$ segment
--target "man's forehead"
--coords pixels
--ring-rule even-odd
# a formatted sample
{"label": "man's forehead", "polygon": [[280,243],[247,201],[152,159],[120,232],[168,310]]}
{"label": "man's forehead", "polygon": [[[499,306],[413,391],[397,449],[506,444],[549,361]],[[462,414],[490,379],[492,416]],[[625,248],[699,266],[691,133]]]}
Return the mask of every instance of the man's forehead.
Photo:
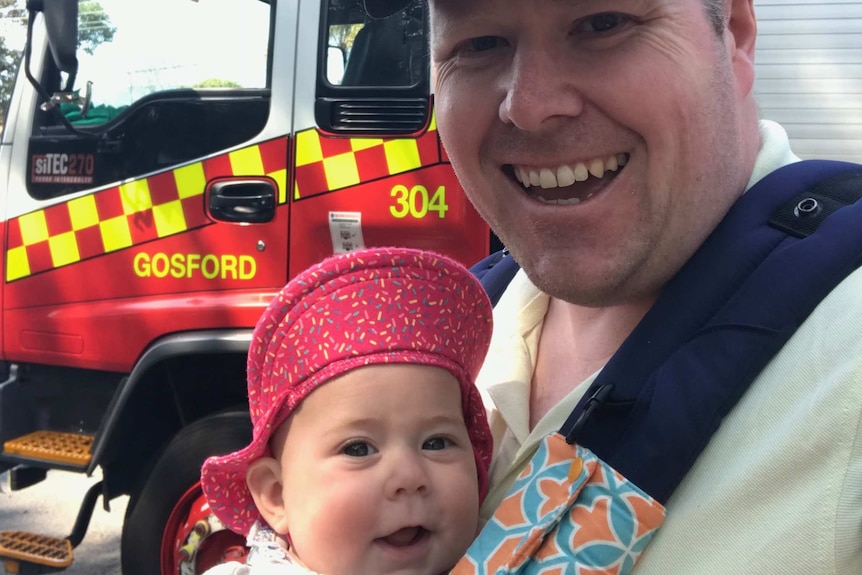
{"label": "man's forehead", "polygon": [[404,9],[411,4],[415,0],[364,0],[366,12],[371,18],[384,18]]}
{"label": "man's forehead", "polygon": [[365,11],[373,18],[385,18],[405,9],[408,6],[414,2],[414,0],[365,0]]}

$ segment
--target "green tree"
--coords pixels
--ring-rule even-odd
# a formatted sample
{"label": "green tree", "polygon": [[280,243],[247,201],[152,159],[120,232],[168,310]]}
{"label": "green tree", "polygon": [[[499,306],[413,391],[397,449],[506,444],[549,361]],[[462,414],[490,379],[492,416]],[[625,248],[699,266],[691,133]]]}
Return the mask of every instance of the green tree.
{"label": "green tree", "polygon": [[110,19],[99,2],[95,1],[83,1],[79,5],[78,47],[82,49],[89,54],[92,55],[96,47],[101,44],[112,41],[116,32],[116,28],[111,25]]}
{"label": "green tree", "polygon": [[[6,114],[18,67],[22,54],[22,50],[17,50],[8,45],[4,37],[0,35],[0,129],[2,129]],[[4,19],[7,25],[17,25],[16,20],[22,25],[26,22],[24,9],[17,6],[17,0],[0,0],[0,18]]]}
{"label": "green tree", "polygon": [[216,78],[210,78],[193,85],[192,88],[240,88],[241,86],[236,82],[229,80],[220,79]]}
{"label": "green tree", "polygon": [[0,17],[9,20],[15,20],[20,26],[26,26],[27,16],[26,4],[25,0],[0,0]]}
{"label": "green tree", "polygon": [[345,54],[349,54],[358,31],[365,25],[362,22],[357,24],[333,25],[329,27],[329,45],[341,48]]}
{"label": "green tree", "polygon": [[13,50],[7,47],[4,39],[0,36],[0,128],[2,128],[3,118],[5,118],[7,108],[11,95],[19,60],[21,55],[20,51]]}

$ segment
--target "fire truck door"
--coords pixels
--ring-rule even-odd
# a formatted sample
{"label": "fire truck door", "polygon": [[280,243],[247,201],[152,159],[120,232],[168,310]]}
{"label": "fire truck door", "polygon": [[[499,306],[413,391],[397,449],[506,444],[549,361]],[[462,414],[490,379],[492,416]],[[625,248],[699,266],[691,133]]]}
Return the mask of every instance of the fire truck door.
{"label": "fire truck door", "polygon": [[[196,329],[253,325],[260,310],[242,303],[243,294],[279,289],[287,279],[288,201],[288,148],[292,125],[293,90],[298,3],[263,0],[153,0],[146,2],[102,0],[80,3],[78,69],[74,90],[79,99],[66,101],[47,111],[28,84],[16,100],[14,154],[5,207],[8,244],[5,251],[4,290],[6,349],[16,360],[60,363],[113,371],[127,371],[144,348],[162,334]],[[43,50],[35,52],[32,72],[49,94],[61,90],[66,80]]]}

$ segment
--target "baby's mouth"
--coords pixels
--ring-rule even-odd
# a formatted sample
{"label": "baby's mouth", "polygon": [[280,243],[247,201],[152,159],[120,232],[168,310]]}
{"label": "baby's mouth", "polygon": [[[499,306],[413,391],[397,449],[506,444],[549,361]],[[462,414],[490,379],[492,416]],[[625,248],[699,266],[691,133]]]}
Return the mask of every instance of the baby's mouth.
{"label": "baby's mouth", "polygon": [[547,204],[573,205],[588,200],[619,174],[628,162],[629,154],[621,153],[553,167],[538,167],[522,165],[504,165],[504,172],[523,186],[530,197]]}
{"label": "baby's mouth", "polygon": [[414,526],[402,528],[384,537],[378,538],[379,541],[393,547],[399,548],[408,547],[417,543],[423,540],[430,535],[430,532],[422,526]]}

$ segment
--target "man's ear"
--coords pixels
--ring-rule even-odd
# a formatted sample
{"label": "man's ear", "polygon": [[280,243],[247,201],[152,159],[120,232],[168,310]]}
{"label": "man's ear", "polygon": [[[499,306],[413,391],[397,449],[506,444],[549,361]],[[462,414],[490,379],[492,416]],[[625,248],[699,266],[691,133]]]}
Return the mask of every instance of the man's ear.
{"label": "man's ear", "polygon": [[261,457],[250,464],[246,473],[246,481],[250,492],[258,510],[265,521],[280,535],[286,535],[288,530],[285,501],[283,495],[283,487],[281,475],[281,467],[278,461],[271,457]]}
{"label": "man's ear", "polygon": [[753,88],[754,76],[754,62],[757,31],[757,24],[754,9],[753,0],[726,0],[725,5],[727,21],[726,41],[729,47],[734,71],[740,91],[744,94],[749,94]]}

